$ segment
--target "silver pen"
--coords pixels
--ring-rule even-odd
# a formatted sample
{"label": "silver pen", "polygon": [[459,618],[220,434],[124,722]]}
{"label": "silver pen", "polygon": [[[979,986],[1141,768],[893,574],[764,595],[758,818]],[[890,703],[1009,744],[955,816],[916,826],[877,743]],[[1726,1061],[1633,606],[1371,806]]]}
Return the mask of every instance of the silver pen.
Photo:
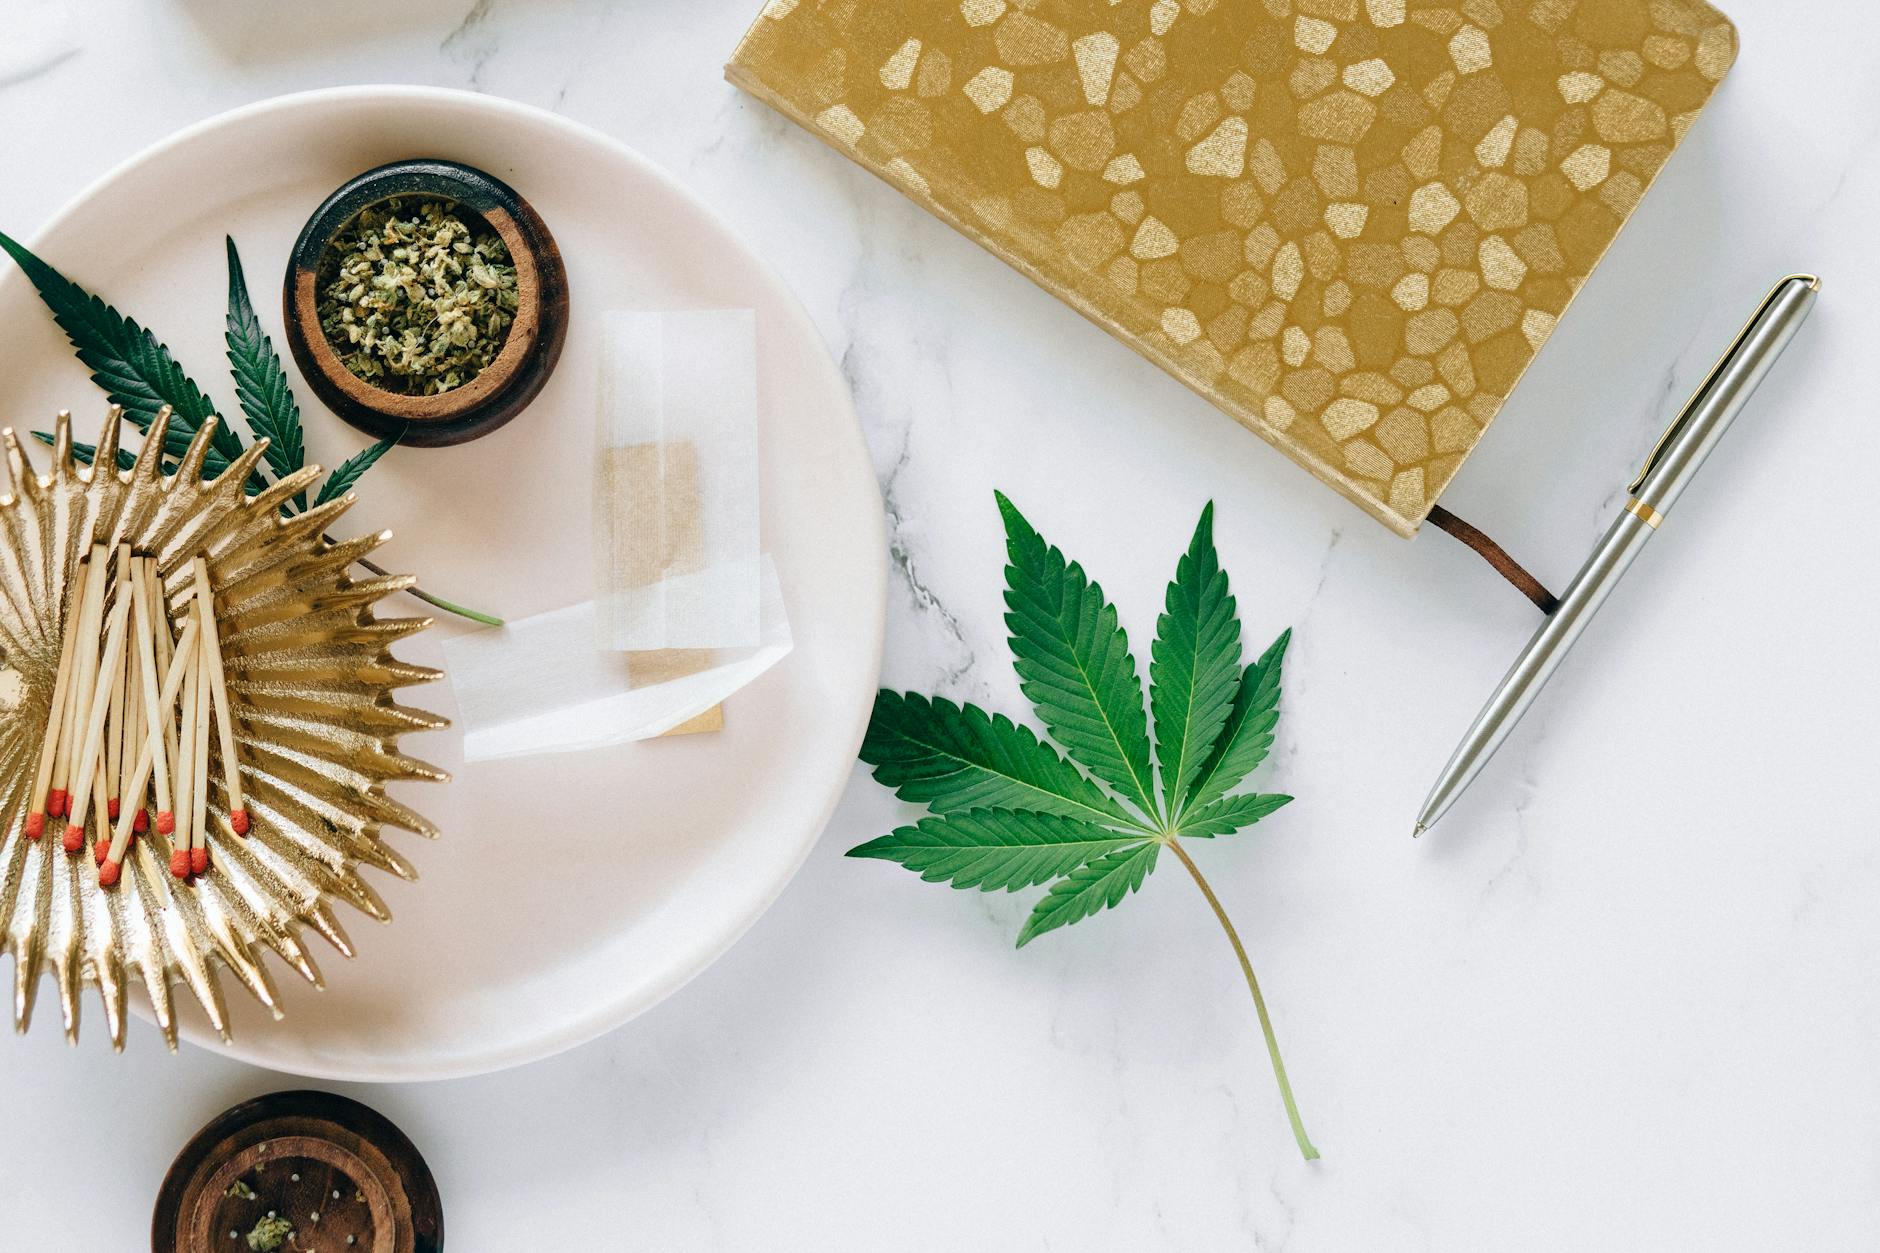
{"label": "silver pen", "polygon": [[1561,598],[1557,609],[1536,632],[1458,746],[1417,816],[1414,835],[1420,836],[1442,817],[1502,744],[1689,483],[1799,329],[1814,304],[1821,282],[1815,275],[1790,275],[1778,283],[1662,436],[1629,489],[1628,502]]}

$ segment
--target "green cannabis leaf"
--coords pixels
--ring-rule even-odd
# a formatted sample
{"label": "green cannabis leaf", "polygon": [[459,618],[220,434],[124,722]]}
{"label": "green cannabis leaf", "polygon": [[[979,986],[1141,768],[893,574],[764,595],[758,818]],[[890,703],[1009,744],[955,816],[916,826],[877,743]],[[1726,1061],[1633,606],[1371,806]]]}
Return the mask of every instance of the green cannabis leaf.
{"label": "green cannabis leaf", "polygon": [[[97,383],[140,431],[147,433],[158,412],[167,405],[172,411],[162,451],[166,473],[171,473],[205,420],[216,414],[216,407],[154,334],[86,290],[2,232],[0,248],[19,265]],[[263,457],[277,479],[300,469],[306,463],[300,413],[279,356],[255,314],[234,240],[226,238],[229,279],[225,340],[240,405],[255,435],[268,441]],[[341,464],[322,485],[314,503],[324,503],[345,493],[397,440],[378,442]],[[240,435],[226,422],[217,422],[201,469],[204,479],[218,478],[245,449]],[[442,610],[498,627],[502,620],[411,587],[410,594]],[[250,496],[265,490],[269,482],[257,467],[244,486]],[[73,443],[74,456],[88,464],[95,453],[94,446]],[[303,492],[281,506],[284,514],[307,508]],[[388,572],[363,558],[359,564],[378,575]],[[119,451],[119,466],[135,463],[131,453]],[[50,446],[52,434],[36,430],[33,437]]]}
{"label": "green cannabis leaf", "polygon": [[[278,355],[260,323],[250,299],[239,255],[232,237],[225,237],[229,277],[225,340],[238,400],[255,437],[269,441],[264,456],[277,480],[302,469],[305,459],[300,413]],[[307,508],[304,491],[291,501],[297,511]]]}
{"label": "green cannabis leaf", "polygon": [[1153,818],[1159,817],[1150,769],[1150,747],[1137,666],[1115,611],[1078,565],[1047,545],[1002,494],[997,498],[1006,524],[1009,558],[1005,614],[1021,688],[1049,730],[1086,768]]}
{"label": "green cannabis leaf", "polygon": [[1285,1108],[1300,1151],[1307,1160],[1318,1157],[1300,1118],[1264,999],[1241,940],[1219,900],[1180,840],[1228,836],[1274,813],[1293,799],[1281,794],[1229,794],[1263,761],[1273,743],[1287,630],[1253,663],[1242,666],[1241,622],[1213,541],[1213,505],[1206,506],[1170,585],[1151,651],[1148,715],[1136,663],[1114,608],[1080,567],[1046,542],[1003,494],[997,495],[1008,544],[1006,620],[1021,688],[1069,758],[1011,719],[943,699],[880,691],[860,754],[880,782],[934,815],[850,850],[848,856],[895,861],[930,881],[987,891],[1049,886],[1020,931],[1018,945],[1117,905],[1142,886],[1165,848],[1191,875],[1234,949],[1253,999]]}
{"label": "green cannabis leaf", "polygon": [[1051,813],[1126,824],[1130,821],[1120,806],[1029,730],[1000,715],[989,716],[977,707],[883,690],[878,695],[862,752],[863,759],[874,765],[877,779],[909,800],[927,804],[942,813],[989,808]]}
{"label": "green cannabis leaf", "polygon": [[321,505],[344,494],[373,464],[396,444],[402,435],[402,430],[401,435],[383,439],[345,461],[330,474],[315,498],[315,506]]}
{"label": "green cannabis leaf", "polygon": [[[141,430],[147,430],[158,411],[167,404],[173,410],[171,429],[181,431],[185,442],[216,409],[205,394],[183,371],[166,348],[153,334],[76,284],[2,232],[0,246],[24,271],[96,382]],[[214,437],[213,448],[224,456],[224,463],[241,453],[239,438],[225,428]]]}

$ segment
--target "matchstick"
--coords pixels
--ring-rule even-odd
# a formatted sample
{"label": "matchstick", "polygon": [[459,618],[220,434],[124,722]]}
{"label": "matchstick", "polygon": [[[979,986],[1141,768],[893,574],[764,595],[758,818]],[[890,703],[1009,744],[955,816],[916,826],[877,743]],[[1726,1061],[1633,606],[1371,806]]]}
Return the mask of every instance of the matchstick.
{"label": "matchstick", "polygon": [[77,777],[82,766],[81,751],[85,734],[85,720],[89,713],[96,677],[100,633],[102,629],[109,574],[109,549],[98,543],[91,550],[85,618],[75,653],[74,688],[76,699],[68,712],[68,739],[63,749],[64,761],[59,774],[63,813],[68,817],[80,799]]}
{"label": "matchstick", "polygon": [[[132,629],[125,648],[125,699],[122,723],[121,768],[127,780],[132,770],[143,738],[141,731],[145,722],[142,677],[139,655],[141,648],[150,638],[148,632],[138,626],[144,615],[139,614],[137,607],[143,593],[140,559],[132,568],[131,590],[133,598]],[[140,833],[146,829],[145,792],[147,781],[133,792],[126,780],[124,784],[123,801],[133,815],[133,830]]]}
{"label": "matchstick", "polygon": [[175,816],[170,869],[174,878],[186,879],[190,873],[193,820],[194,769],[193,756],[196,739],[191,721],[196,703],[200,650],[197,638],[197,625],[192,616],[185,629],[186,640],[175,652],[176,663],[183,667],[182,699],[177,725],[179,747],[176,759],[173,793]]}
{"label": "matchstick", "polygon": [[[157,560],[153,557],[146,557],[139,562],[139,575],[146,592],[146,601],[156,645],[155,652],[156,675],[167,675],[172,658],[173,646],[169,619],[162,606],[157,575]],[[175,759],[175,738],[168,713],[164,712],[166,760],[173,763]],[[169,787],[169,777],[166,769],[162,789],[166,794]],[[171,707],[166,705],[163,710],[168,711]],[[159,805],[160,812],[166,807]]]}
{"label": "matchstick", "polygon": [[42,836],[49,806],[49,794],[68,702],[71,698],[73,661],[82,613],[83,590],[88,586],[88,570],[81,560],[77,575],[77,596],[68,595],[61,653],[25,830],[27,837],[36,840]]}
{"label": "matchstick", "polygon": [[69,769],[73,754],[74,716],[81,682],[79,669],[84,649],[83,638],[89,622],[93,584],[92,554],[88,554],[79,564],[81,585],[76,594],[75,612],[77,617],[71,666],[71,679],[57,739],[54,769],[47,801],[48,818],[63,817],[69,806]]}
{"label": "matchstick", "polygon": [[[129,650],[122,649],[113,664],[108,664],[108,675],[100,674],[100,685],[108,683],[108,705],[103,749],[105,794],[107,799],[106,812],[110,821],[116,821],[119,812],[121,793],[121,774],[127,763],[123,762],[123,736],[125,689],[125,656]],[[130,559],[128,547],[120,548],[118,592],[121,596],[129,593],[130,584],[128,578]]]}
{"label": "matchstick", "polygon": [[200,555],[194,561],[196,604],[202,608],[205,661],[211,685],[214,715],[219,731],[219,744],[230,809],[229,824],[236,836],[246,836],[250,826],[250,816],[245,805],[223,660],[219,639],[219,630],[214,615],[214,600],[206,562]]}
{"label": "matchstick", "polygon": [[91,666],[95,653],[102,608],[107,548],[94,544],[84,566],[86,577],[81,603],[79,627],[73,660],[71,696],[67,704],[47,810],[49,817],[64,817],[69,813],[73,799],[70,786],[77,762],[85,712],[89,709]]}
{"label": "matchstick", "polygon": [[[100,757],[100,767],[93,772],[92,787],[92,800],[101,843],[109,827],[106,815],[107,798],[101,750]],[[77,847],[73,846],[68,828],[66,847],[67,853],[73,853],[83,848],[83,834],[81,830]]]}
{"label": "matchstick", "polygon": [[[171,621],[167,607],[162,598],[161,581],[155,557],[145,560],[143,573],[148,589],[148,601],[157,644],[156,661],[159,674],[167,674],[175,653],[175,641],[171,632]],[[174,702],[168,702],[162,708],[168,759],[172,764],[178,760],[178,745],[175,727],[175,713]]]}
{"label": "matchstick", "polygon": [[[79,752],[79,771],[63,843],[66,852],[75,853],[84,846],[83,834],[89,805],[94,798],[93,782],[98,775],[103,759],[104,726],[110,703],[109,683],[100,682],[93,693]],[[121,579],[120,594],[113,608],[102,654],[99,674],[107,675],[115,663],[123,646],[131,600],[126,579]]]}
{"label": "matchstick", "polygon": [[[159,663],[157,643],[168,639],[168,626],[159,619],[147,563],[134,595],[134,611],[139,637],[139,690],[143,695],[147,734],[156,736],[153,776],[156,795],[156,830],[167,836],[173,832],[174,822],[170,783],[170,756],[166,753],[170,739],[164,735],[165,724],[164,711],[174,707],[176,687],[180,687],[181,673],[176,670],[172,687],[173,659],[165,658]],[[141,832],[144,824],[138,819],[132,830]],[[163,686],[159,691],[156,677],[161,674]]]}
{"label": "matchstick", "polygon": [[192,802],[191,873],[197,875],[206,873],[209,866],[209,854],[206,840],[207,828],[209,723],[212,703],[208,651],[208,641],[213,631],[204,597],[198,595],[191,607],[198,628],[196,702],[192,723],[195,739],[192,759],[195,789]]}
{"label": "matchstick", "polygon": [[[126,662],[134,650],[128,638],[114,665],[110,667],[108,680],[111,686],[105,741],[107,810],[111,821],[116,821],[121,801],[124,774],[131,765],[124,750],[127,667]],[[136,568],[136,563],[129,543],[121,543],[117,550],[118,577],[116,585],[118,594],[128,596]],[[100,683],[107,679],[101,674]]]}
{"label": "matchstick", "polygon": [[141,745],[144,716],[140,684],[139,641],[144,634],[137,630],[136,602],[141,590],[142,557],[136,557],[131,560],[129,589],[133,600],[133,609],[122,662],[124,673],[124,698],[120,728],[120,793],[123,804],[135,813],[144,809],[143,796],[130,794],[128,781]]}
{"label": "matchstick", "polygon": [[[132,774],[133,787],[140,792],[153,774],[159,803],[158,831],[167,836],[174,830],[174,816],[170,809],[170,787],[161,709],[174,706],[185,677],[184,659],[194,648],[194,623],[185,628],[183,640],[184,655],[172,659],[159,690],[155,677],[155,657],[148,634],[141,637],[140,666],[145,675],[145,738]],[[134,823],[121,816],[108,849],[100,850],[100,884],[109,888],[118,881],[122,864],[133,830]],[[147,593],[135,604],[135,612],[148,623]]]}
{"label": "matchstick", "polygon": [[[162,746],[161,719],[157,711],[157,677],[147,581],[144,576],[144,558],[137,558],[131,568],[132,612],[125,649],[126,675],[121,759],[127,807],[121,814],[113,814],[111,819],[138,835],[148,829],[148,817],[144,803],[153,771],[146,765],[155,765],[160,811],[168,809],[167,764],[138,762],[148,736],[156,733],[158,745]],[[95,858],[102,867],[111,841],[101,834],[95,849]]]}

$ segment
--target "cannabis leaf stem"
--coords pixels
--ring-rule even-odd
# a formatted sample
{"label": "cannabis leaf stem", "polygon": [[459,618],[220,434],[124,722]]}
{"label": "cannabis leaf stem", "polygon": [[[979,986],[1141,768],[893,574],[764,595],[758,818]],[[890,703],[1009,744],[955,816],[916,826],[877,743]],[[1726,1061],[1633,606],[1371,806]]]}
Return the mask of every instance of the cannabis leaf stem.
{"label": "cannabis leaf stem", "polygon": [[1198,866],[1175,837],[1168,837],[1167,846],[1190,873],[1226,935],[1237,957],[1253,1000],[1285,1108],[1299,1149],[1306,1160],[1316,1160],[1321,1156],[1308,1137],[1298,1110],[1266,1004],[1246,950],[1226,911]]}
{"label": "cannabis leaf stem", "polygon": [[[450,613],[492,627],[504,627],[505,619],[463,606],[425,592],[416,586],[407,589],[407,593],[423,602]],[[370,572],[380,576],[390,576],[392,572],[366,558],[357,558],[356,563]]]}

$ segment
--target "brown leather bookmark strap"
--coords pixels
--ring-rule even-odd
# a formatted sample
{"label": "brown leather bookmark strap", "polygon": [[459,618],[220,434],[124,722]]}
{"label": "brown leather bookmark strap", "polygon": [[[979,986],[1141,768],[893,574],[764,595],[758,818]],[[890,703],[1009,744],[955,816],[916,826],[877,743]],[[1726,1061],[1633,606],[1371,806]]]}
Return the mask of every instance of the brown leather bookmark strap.
{"label": "brown leather bookmark strap", "polygon": [[1428,521],[1472,549],[1546,614],[1551,615],[1558,606],[1558,599],[1537,579],[1509,555],[1502,547],[1481,531],[1439,505],[1434,505],[1428,513]]}

